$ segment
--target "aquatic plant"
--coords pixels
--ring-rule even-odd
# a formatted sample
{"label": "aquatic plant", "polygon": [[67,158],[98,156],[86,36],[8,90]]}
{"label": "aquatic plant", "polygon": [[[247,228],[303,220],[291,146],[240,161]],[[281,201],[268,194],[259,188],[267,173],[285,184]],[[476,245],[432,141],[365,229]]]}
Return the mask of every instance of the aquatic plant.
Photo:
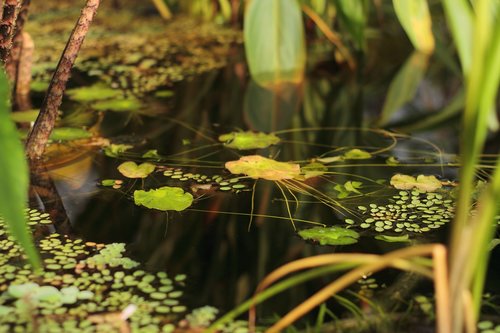
{"label": "aquatic plant", "polygon": [[155,165],[147,162],[142,163],[138,165],[132,161],[128,161],[120,164],[117,169],[124,176],[128,178],[145,178],[155,170]]}
{"label": "aquatic plant", "polygon": [[269,134],[261,132],[242,131],[240,132],[233,132],[220,135],[218,139],[221,142],[228,148],[233,148],[241,150],[247,150],[261,148],[266,148],[272,145],[274,145],[280,142],[280,138],[275,135],[271,133]]}
{"label": "aquatic plant", "polygon": [[134,202],[138,205],[144,206],[148,208],[166,211],[170,210],[181,211],[191,206],[194,197],[189,193],[184,192],[183,188],[165,186],[159,188],[146,191],[142,190],[138,190],[134,191]]}
{"label": "aquatic plant", "polygon": [[359,233],[353,230],[335,226],[331,227],[315,227],[301,230],[298,232],[299,236],[306,240],[311,240],[317,242],[321,245],[347,245],[357,243],[359,237]]}

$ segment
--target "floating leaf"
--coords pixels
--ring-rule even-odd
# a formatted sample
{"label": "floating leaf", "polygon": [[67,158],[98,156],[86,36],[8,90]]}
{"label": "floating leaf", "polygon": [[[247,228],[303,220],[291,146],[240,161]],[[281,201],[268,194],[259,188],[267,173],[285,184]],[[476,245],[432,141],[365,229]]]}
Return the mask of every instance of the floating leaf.
{"label": "floating leaf", "polygon": [[122,153],[134,147],[132,145],[122,144],[112,144],[108,146],[104,149],[104,151],[105,155],[111,157],[117,157]]}
{"label": "floating leaf", "polygon": [[155,97],[160,98],[168,98],[173,96],[174,94],[174,92],[170,90],[163,90],[159,91],[156,91],[154,95]]}
{"label": "floating leaf", "polygon": [[118,166],[118,171],[123,175],[128,178],[145,178],[151,173],[155,170],[155,165],[147,162],[138,165],[132,161],[128,161],[123,163]]}
{"label": "floating leaf", "polygon": [[159,159],[161,158],[161,157],[156,149],[152,150],[149,150],[141,156],[144,158]]}
{"label": "floating leaf", "polygon": [[432,192],[442,187],[441,183],[435,176],[429,175],[431,176],[420,175],[416,177],[400,174],[395,174],[391,179],[390,184],[397,189],[405,190],[415,188],[423,192]]}
{"label": "floating leaf", "polygon": [[284,82],[302,82],[306,60],[305,41],[302,15],[298,0],[252,0],[248,5],[245,12],[244,37],[245,50],[252,78],[259,84],[264,86],[273,85]]}
{"label": "floating leaf", "polygon": [[239,160],[226,162],[225,167],[233,174],[244,174],[255,179],[264,179],[276,181],[276,180],[293,179],[300,176],[300,166],[297,164],[288,163],[284,162],[280,162],[257,155],[242,156]]}
{"label": "floating leaf", "polygon": [[409,235],[407,234],[403,235],[397,236],[379,235],[375,236],[375,239],[391,243],[396,242],[409,242]]}
{"label": "floating leaf", "polygon": [[118,112],[133,111],[137,111],[141,107],[141,103],[138,99],[131,97],[127,98],[123,98],[111,100],[106,100],[94,103],[92,106],[95,110],[102,111],[114,111]]}
{"label": "floating leaf", "polygon": [[84,129],[80,128],[65,127],[62,127],[58,128],[54,128],[50,136],[50,139],[56,141],[68,141],[88,138],[92,137],[92,133]]}
{"label": "floating leaf", "polygon": [[299,236],[306,240],[311,240],[319,242],[322,245],[345,245],[357,243],[359,235],[356,231],[335,226],[331,227],[315,227],[307,229],[302,230],[298,232]]}
{"label": "floating leaf", "polygon": [[109,99],[118,97],[122,95],[122,94],[119,90],[113,89],[101,84],[96,84],[91,86],[72,89],[66,91],[66,94],[72,99],[76,101],[83,102],[88,102]]}
{"label": "floating leaf", "polygon": [[362,185],[362,183],[357,181],[348,181],[344,183],[344,185],[339,184],[335,185],[334,189],[340,193],[336,196],[340,199],[345,198],[354,193],[354,194],[358,194],[362,193],[358,190]]}
{"label": "floating leaf", "polygon": [[369,152],[359,149],[355,148],[348,151],[343,155],[345,159],[368,159],[372,157],[372,156]]}
{"label": "floating leaf", "polygon": [[151,209],[155,209],[163,211],[171,210],[180,211],[184,210],[192,204],[193,200],[193,196],[189,193],[185,192],[182,188],[165,186],[147,191],[139,190],[134,191],[134,200],[135,204],[144,206]]}
{"label": "floating leaf", "polygon": [[395,166],[400,164],[400,162],[396,157],[392,156],[391,156],[387,158],[385,162],[386,162],[386,164],[391,166]]}
{"label": "floating leaf", "polygon": [[39,112],[39,110],[35,109],[34,110],[20,111],[13,112],[10,114],[11,118],[14,122],[21,123],[25,123],[34,122],[38,116]]}
{"label": "floating leaf", "polygon": [[218,138],[220,142],[223,142],[224,146],[241,150],[255,149],[260,148],[266,148],[272,145],[274,145],[280,142],[280,138],[273,134],[268,134],[261,132],[257,132],[247,131],[245,132],[233,132],[221,135]]}

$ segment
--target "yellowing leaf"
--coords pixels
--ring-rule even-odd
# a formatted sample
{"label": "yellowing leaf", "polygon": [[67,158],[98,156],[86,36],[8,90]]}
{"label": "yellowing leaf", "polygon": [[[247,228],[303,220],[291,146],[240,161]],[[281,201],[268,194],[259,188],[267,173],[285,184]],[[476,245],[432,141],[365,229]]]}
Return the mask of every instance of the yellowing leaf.
{"label": "yellowing leaf", "polygon": [[300,176],[300,166],[297,164],[288,163],[284,162],[280,162],[257,155],[242,156],[239,160],[226,162],[225,167],[233,174],[244,174],[255,179],[263,179],[276,181],[277,180],[292,179]]}
{"label": "yellowing leaf", "polygon": [[128,178],[145,178],[151,173],[155,170],[155,165],[147,162],[143,163],[139,165],[132,161],[128,161],[123,163],[118,166],[118,171],[124,176]]}
{"label": "yellowing leaf", "polygon": [[413,45],[416,49],[426,54],[431,54],[434,50],[435,43],[432,31],[432,23],[428,7],[426,0],[393,0],[394,9],[401,24]]}
{"label": "yellowing leaf", "polygon": [[372,156],[369,152],[359,149],[355,148],[357,149],[352,149],[344,153],[344,158],[347,159],[368,159],[372,157]]}
{"label": "yellowing leaf", "polygon": [[435,176],[429,175],[431,176],[420,175],[416,177],[400,174],[395,174],[391,179],[390,184],[397,189],[406,190],[415,188],[423,192],[432,192],[442,187],[441,183]]}

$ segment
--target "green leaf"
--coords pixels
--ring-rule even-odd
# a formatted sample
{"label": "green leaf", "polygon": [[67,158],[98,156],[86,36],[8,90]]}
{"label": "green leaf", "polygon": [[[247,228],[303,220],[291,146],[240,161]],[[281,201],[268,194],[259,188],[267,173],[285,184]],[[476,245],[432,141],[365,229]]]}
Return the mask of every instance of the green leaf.
{"label": "green leaf", "polygon": [[379,122],[380,126],[387,124],[391,116],[414,97],[418,87],[426,71],[428,64],[428,56],[419,52],[414,52],[408,59],[398,72],[390,84]]}
{"label": "green leaf", "polygon": [[246,55],[252,77],[256,82],[263,86],[274,85],[284,82],[300,82],[303,78],[306,59],[304,30],[301,10],[297,0],[251,0],[246,9],[244,23],[244,39]]}
{"label": "green leaf", "polygon": [[428,6],[426,0],[393,0],[393,5],[397,16],[402,26],[409,38],[416,50],[429,55],[434,51],[435,43],[432,31],[432,22]]}
{"label": "green leaf", "polygon": [[343,157],[346,159],[368,159],[372,157],[372,156],[369,152],[359,149],[355,148],[350,150],[345,153],[344,153]]}
{"label": "green leaf", "polygon": [[59,141],[68,141],[88,138],[92,137],[92,134],[88,131],[84,129],[80,128],[64,127],[60,127],[58,128],[54,128],[50,136],[51,141],[52,140]]}
{"label": "green leaf", "polygon": [[189,193],[185,192],[182,188],[165,186],[147,191],[139,190],[134,191],[134,201],[136,205],[141,205],[151,209],[155,209],[163,211],[173,210],[178,211],[184,210],[192,204],[193,200],[193,196]]}
{"label": "green leaf", "polygon": [[277,180],[292,179],[296,178],[300,176],[300,165],[291,163],[280,162],[257,155],[242,156],[239,160],[226,162],[225,167],[233,174],[244,174],[255,179]]}
{"label": "green leaf", "polygon": [[357,243],[359,237],[359,233],[353,230],[341,228],[341,227],[334,226],[332,227],[315,227],[307,229],[302,230],[298,232],[299,236],[306,240],[310,240],[318,242],[322,245],[347,245]]}
{"label": "green leaf", "polygon": [[301,175],[302,173],[304,179],[320,176],[324,174],[328,171],[328,169],[324,164],[316,162],[312,162],[302,167],[301,168]]}
{"label": "green leaf", "polygon": [[20,111],[12,112],[11,114],[11,118],[14,122],[21,123],[25,123],[34,122],[38,116],[39,112],[39,110],[35,109],[34,110]]}
{"label": "green leaf", "polygon": [[432,192],[442,187],[441,183],[436,177],[432,175],[428,176],[422,175],[418,175],[417,178],[411,176],[400,174],[395,174],[391,179],[389,183],[397,189],[406,190],[415,188],[423,192]]}
{"label": "green leaf", "polygon": [[447,21],[454,40],[462,67],[464,73],[468,73],[471,65],[473,37],[473,13],[469,1],[465,0],[442,0]]}
{"label": "green leaf", "polygon": [[224,146],[241,150],[245,150],[261,148],[266,148],[272,145],[274,145],[280,142],[280,138],[273,134],[268,134],[261,132],[257,132],[247,131],[245,132],[233,132],[225,134],[219,136],[218,140],[224,144]]}
{"label": "green leaf", "polygon": [[375,239],[391,243],[396,242],[409,242],[409,235],[407,234],[403,235],[397,236],[379,235],[375,236]]}
{"label": "green leaf", "polygon": [[155,165],[147,162],[138,165],[132,161],[124,162],[118,166],[118,171],[124,176],[128,178],[145,178],[155,170]]}
{"label": "green leaf", "polygon": [[109,100],[100,101],[93,104],[92,105],[93,108],[98,111],[113,111],[117,112],[136,111],[141,108],[141,104],[138,99],[131,97],[127,98],[124,98]]}
{"label": "green leaf", "polygon": [[32,237],[27,227],[25,214],[24,212],[27,206],[27,197],[29,181],[29,173],[24,151],[23,147],[20,141],[16,127],[10,117],[10,108],[8,104],[10,92],[4,72],[0,70],[0,182],[0,214],[5,220],[7,224],[11,235],[16,239],[27,255],[30,262],[35,269],[39,269],[41,266],[38,254],[33,244]]}
{"label": "green leaf", "polygon": [[365,42],[364,31],[366,23],[367,13],[366,7],[368,2],[360,0],[336,0],[335,2],[336,6],[339,11],[342,26],[345,26],[354,42],[357,48],[362,50],[365,49]]}
{"label": "green leaf", "polygon": [[66,91],[66,94],[73,100],[81,102],[89,102],[119,97],[122,95],[122,92],[118,90],[110,88],[102,84],[95,84],[91,86],[72,89]]}

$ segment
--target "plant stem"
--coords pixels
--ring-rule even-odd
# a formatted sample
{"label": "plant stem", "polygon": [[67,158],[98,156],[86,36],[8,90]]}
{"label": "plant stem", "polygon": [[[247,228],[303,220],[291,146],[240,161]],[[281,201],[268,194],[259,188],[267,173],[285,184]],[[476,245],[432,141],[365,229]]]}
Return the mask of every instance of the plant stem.
{"label": "plant stem", "polygon": [[[5,62],[5,67],[7,75],[10,81],[17,84],[17,73],[19,69],[19,63],[23,46],[24,39],[23,38],[23,32],[24,26],[28,16],[28,11],[31,0],[22,0],[19,11],[17,17],[15,21],[15,30],[13,33],[12,41],[12,45],[10,51],[7,55]],[[13,90],[16,91],[16,84],[13,84]]]}
{"label": "plant stem", "polygon": [[101,0],[88,0],[81,13],[80,17],[75,26],[68,41],[54,73],[44,100],[41,107],[39,115],[28,137],[26,145],[26,149],[29,160],[39,159],[43,153],[49,137],[55,125],[59,106],[60,106],[65,88],[70,76],[70,72],[99,5]]}

